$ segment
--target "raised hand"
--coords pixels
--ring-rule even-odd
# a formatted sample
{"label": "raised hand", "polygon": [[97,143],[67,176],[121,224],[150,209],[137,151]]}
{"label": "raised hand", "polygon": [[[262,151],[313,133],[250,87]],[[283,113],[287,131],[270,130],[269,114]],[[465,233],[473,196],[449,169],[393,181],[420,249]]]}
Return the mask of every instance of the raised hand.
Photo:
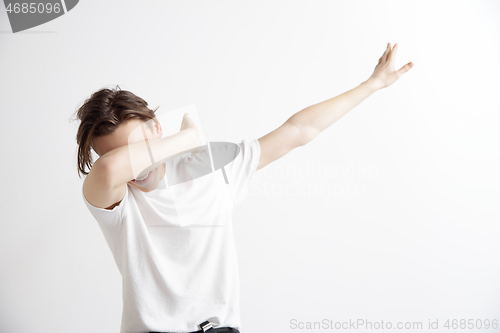
{"label": "raised hand", "polygon": [[368,80],[373,82],[377,89],[381,89],[389,86],[401,77],[401,76],[412,68],[414,64],[410,62],[406,64],[397,71],[395,69],[395,59],[398,46],[397,42],[391,50],[391,43],[388,43],[387,47],[384,53],[380,58],[378,63],[375,68],[373,73]]}
{"label": "raised hand", "polygon": [[198,132],[197,126],[196,126],[195,122],[191,119],[189,114],[187,113],[185,113],[183,117],[180,130],[191,129],[192,129],[196,132]]}
{"label": "raised hand", "polygon": [[203,150],[202,149],[202,143],[199,137],[199,132],[197,127],[195,123],[190,117],[189,113],[185,113],[182,120],[180,131],[186,130],[195,132],[197,146],[189,150],[194,154],[196,154]]}

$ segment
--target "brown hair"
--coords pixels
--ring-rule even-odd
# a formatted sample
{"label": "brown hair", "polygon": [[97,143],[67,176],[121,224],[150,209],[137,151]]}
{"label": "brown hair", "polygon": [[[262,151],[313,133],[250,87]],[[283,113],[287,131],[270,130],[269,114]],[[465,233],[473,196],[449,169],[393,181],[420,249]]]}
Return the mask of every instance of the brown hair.
{"label": "brown hair", "polygon": [[133,119],[139,119],[145,121],[155,118],[155,113],[158,107],[154,110],[149,109],[147,102],[129,91],[123,90],[117,85],[115,89],[102,89],[92,94],[76,112],[77,119],[81,121],[77,132],[76,139],[78,146],[78,174],[81,179],[81,174],[88,175],[86,168],[91,169],[93,163],[91,153],[94,138],[107,135],[113,133],[119,125]]}

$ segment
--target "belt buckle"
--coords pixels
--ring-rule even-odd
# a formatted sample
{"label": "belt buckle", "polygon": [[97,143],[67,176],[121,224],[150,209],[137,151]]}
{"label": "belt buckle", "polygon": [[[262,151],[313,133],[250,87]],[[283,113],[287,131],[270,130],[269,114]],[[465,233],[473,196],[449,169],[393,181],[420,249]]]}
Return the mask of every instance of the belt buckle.
{"label": "belt buckle", "polygon": [[209,329],[213,328],[212,323],[208,321],[206,321],[204,322],[199,325],[200,327],[203,331],[203,332],[207,332]]}

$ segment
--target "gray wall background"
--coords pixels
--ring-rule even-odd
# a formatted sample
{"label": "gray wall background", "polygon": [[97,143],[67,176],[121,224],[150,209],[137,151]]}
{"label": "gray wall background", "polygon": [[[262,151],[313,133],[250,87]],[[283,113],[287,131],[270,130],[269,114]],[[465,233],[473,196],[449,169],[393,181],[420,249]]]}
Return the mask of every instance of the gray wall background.
{"label": "gray wall background", "polygon": [[498,98],[500,66],[500,4],[496,1],[151,1],[82,1],[72,10],[55,21],[12,35],[4,6],[0,11],[1,170],[0,251],[0,332],[118,332],[121,314],[121,279],[104,238],[81,198],[82,181],[76,174],[76,123],[68,121],[73,112],[97,89],[119,85],[166,111],[195,104],[207,141],[233,141],[258,138],[275,129],[297,111],[351,89],[369,77],[388,42],[399,43],[396,68],[412,60],[416,66],[393,85],[374,94],[307,145],[256,173],[247,199],[235,208],[234,221],[240,266],[243,333],[263,331],[292,332],[291,319],[303,322],[327,319],[336,322],[363,319],[375,322],[422,322],[425,333],[429,319],[443,324],[447,319],[500,319],[500,251],[499,166],[500,119]]}

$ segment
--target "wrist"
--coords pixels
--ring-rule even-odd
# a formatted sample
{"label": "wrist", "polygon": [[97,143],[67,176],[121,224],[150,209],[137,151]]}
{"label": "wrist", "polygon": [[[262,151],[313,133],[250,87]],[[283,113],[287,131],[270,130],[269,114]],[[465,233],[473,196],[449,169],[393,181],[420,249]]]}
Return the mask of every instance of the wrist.
{"label": "wrist", "polygon": [[381,85],[376,79],[370,78],[369,79],[361,83],[363,85],[367,87],[372,93],[376,91],[381,89]]}
{"label": "wrist", "polygon": [[186,131],[186,135],[188,136],[190,144],[190,149],[201,146],[202,145],[197,128],[188,128],[183,131]]}
{"label": "wrist", "polygon": [[178,134],[183,137],[188,139],[190,142],[194,141],[194,137],[195,139],[198,135],[198,133],[197,129],[189,127],[188,128],[182,129],[176,134]]}

